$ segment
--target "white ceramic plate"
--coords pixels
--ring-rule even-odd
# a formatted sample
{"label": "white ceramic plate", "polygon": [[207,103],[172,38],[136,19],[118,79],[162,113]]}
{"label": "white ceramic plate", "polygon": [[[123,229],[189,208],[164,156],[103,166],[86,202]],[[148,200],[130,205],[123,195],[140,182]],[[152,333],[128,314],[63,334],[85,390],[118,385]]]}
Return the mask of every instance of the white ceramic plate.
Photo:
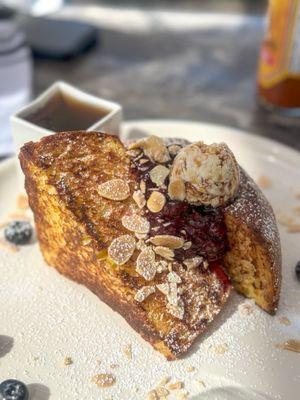
{"label": "white ceramic plate", "polygon": [[[18,253],[10,253],[0,248],[0,381],[11,377],[20,379],[29,385],[33,399],[44,400],[49,399],[109,399],[111,395],[114,400],[141,399],[166,376],[183,381],[191,399],[225,400],[230,399],[274,399],[295,400],[299,398],[300,367],[300,354],[275,348],[277,344],[292,338],[300,339],[300,283],[296,281],[293,268],[300,257],[299,246],[300,234],[288,234],[280,227],[283,253],[283,283],[281,301],[277,316],[271,317],[256,307],[252,307],[252,313],[245,315],[243,305],[250,302],[233,293],[226,308],[211,326],[208,333],[199,339],[185,358],[174,362],[168,362],[137,335],[118,314],[113,312],[87,289],[61,276],[53,269],[46,266],[36,243],[23,247]],[[183,137],[190,140],[226,141],[235,153],[239,161],[256,180],[262,174],[272,178],[272,187],[265,191],[275,210],[289,211],[300,202],[295,199],[295,193],[300,191],[300,154],[280,144],[232,129],[204,124],[172,121],[136,121],[124,124],[122,136],[132,138],[139,130],[164,136]],[[15,160],[9,160],[0,164],[0,214],[1,222],[15,207],[15,200],[18,195]],[[91,382],[93,375],[103,372],[111,372],[116,376],[117,384],[108,389],[101,389]],[[122,350],[128,344],[132,345],[133,355],[131,361],[125,357]],[[72,357],[73,365],[63,366],[64,357]],[[282,317],[289,318],[291,325],[282,324]],[[192,372],[188,371],[189,366],[196,369]]]}

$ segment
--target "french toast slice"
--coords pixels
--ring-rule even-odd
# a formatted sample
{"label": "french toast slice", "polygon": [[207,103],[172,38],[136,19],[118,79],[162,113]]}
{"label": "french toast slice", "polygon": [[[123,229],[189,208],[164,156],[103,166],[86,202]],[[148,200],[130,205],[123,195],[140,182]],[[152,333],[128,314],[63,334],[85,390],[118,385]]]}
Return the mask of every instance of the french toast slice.
{"label": "french toast slice", "polygon": [[[21,150],[19,157],[22,169],[25,175],[25,184],[30,206],[33,211],[40,247],[46,262],[57,269],[60,273],[86,286],[114,310],[120,313],[138,333],[169,360],[174,359],[187,350],[193,342],[207,327],[224,305],[229,295],[231,287],[218,262],[210,263],[210,269],[195,268],[191,270],[178,263],[172,263],[172,268],[163,269],[149,280],[137,272],[136,265],[139,252],[135,251],[129,260],[121,264],[116,264],[108,254],[111,243],[121,236],[131,234],[123,225],[122,220],[129,210],[136,210],[137,206],[131,195],[136,191],[137,177],[126,149],[118,138],[97,132],[62,132],[44,138],[39,142],[26,144]],[[184,288],[180,293],[185,315],[175,315],[168,311],[162,285],[171,272]],[[98,189],[101,184],[117,178],[129,184],[130,195],[121,201],[117,201],[101,196]],[[140,302],[136,293],[146,287],[151,287],[151,293]],[[163,264],[164,258],[156,253],[156,262]]]}

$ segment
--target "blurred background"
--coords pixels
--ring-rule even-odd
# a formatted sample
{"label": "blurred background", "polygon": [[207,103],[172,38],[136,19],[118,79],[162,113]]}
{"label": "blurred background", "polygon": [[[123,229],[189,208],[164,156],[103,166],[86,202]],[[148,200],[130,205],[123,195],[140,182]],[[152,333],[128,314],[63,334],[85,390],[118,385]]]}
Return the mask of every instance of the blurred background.
{"label": "blurred background", "polygon": [[14,151],[10,141],[8,117],[32,98],[39,94],[57,80],[64,80],[90,93],[121,103],[124,108],[124,119],[146,119],[150,118],[183,119],[208,122],[235,127],[275,139],[300,149],[300,142],[297,137],[299,127],[291,125],[274,114],[266,111],[259,106],[256,95],[256,78],[259,47],[264,34],[264,23],[268,1],[262,0],[134,0],[129,1],[73,0],[0,0],[0,153],[2,157]]}

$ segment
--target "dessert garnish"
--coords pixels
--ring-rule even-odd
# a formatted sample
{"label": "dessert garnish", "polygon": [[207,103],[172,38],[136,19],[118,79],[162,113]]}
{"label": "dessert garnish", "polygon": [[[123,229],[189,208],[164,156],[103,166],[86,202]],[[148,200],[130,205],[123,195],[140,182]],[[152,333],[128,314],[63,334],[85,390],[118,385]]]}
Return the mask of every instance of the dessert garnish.
{"label": "dessert garnish", "polygon": [[298,353],[300,353],[300,340],[290,339],[285,342],[281,344],[277,344],[276,347],[280,349],[286,350]]}
{"label": "dessert garnish", "polygon": [[98,386],[102,388],[105,388],[113,386],[116,382],[116,379],[114,375],[107,373],[100,373],[102,374],[98,374],[92,377],[92,382],[96,384]]}
{"label": "dessert garnish", "polygon": [[174,160],[170,174],[170,184],[169,193],[171,197],[176,200],[181,200],[186,199],[187,203],[198,205],[209,205],[215,207],[221,206],[226,204],[234,197],[237,192],[239,181],[239,169],[237,163],[233,154],[225,143],[207,145],[202,142],[198,142],[187,146],[180,150]]}

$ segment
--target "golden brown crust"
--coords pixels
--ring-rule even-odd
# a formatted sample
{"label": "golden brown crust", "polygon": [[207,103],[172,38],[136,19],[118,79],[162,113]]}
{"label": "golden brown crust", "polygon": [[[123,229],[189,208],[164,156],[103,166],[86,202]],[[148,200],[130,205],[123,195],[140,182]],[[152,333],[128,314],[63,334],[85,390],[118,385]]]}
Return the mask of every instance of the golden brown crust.
{"label": "golden brown crust", "polygon": [[[56,134],[45,138],[38,143],[28,143],[21,150],[19,158],[25,177],[25,185],[29,198],[30,205],[34,213],[36,226],[41,249],[47,263],[55,267],[59,272],[88,287],[98,296],[126,319],[129,324],[157,349],[169,359],[174,359],[187,350],[198,335],[204,331],[209,323],[221,309],[229,294],[229,288],[223,288],[214,274],[204,276],[199,272],[191,276],[185,271],[180,271],[182,277],[190,287],[183,296],[183,300],[192,304],[187,310],[184,320],[180,320],[167,313],[164,298],[159,292],[152,295],[140,305],[133,299],[137,289],[149,283],[136,273],[134,264],[135,258],[123,266],[112,265],[106,258],[106,249],[113,239],[127,232],[120,222],[123,215],[134,202],[131,197],[124,201],[118,202],[102,198],[97,193],[96,188],[98,184],[113,178],[122,178],[128,182],[132,193],[134,189],[135,177],[132,172],[125,149],[117,138],[99,133],[69,132]],[[197,296],[207,299],[206,307],[202,308]],[[150,284],[160,284],[162,277],[156,277]]]}

